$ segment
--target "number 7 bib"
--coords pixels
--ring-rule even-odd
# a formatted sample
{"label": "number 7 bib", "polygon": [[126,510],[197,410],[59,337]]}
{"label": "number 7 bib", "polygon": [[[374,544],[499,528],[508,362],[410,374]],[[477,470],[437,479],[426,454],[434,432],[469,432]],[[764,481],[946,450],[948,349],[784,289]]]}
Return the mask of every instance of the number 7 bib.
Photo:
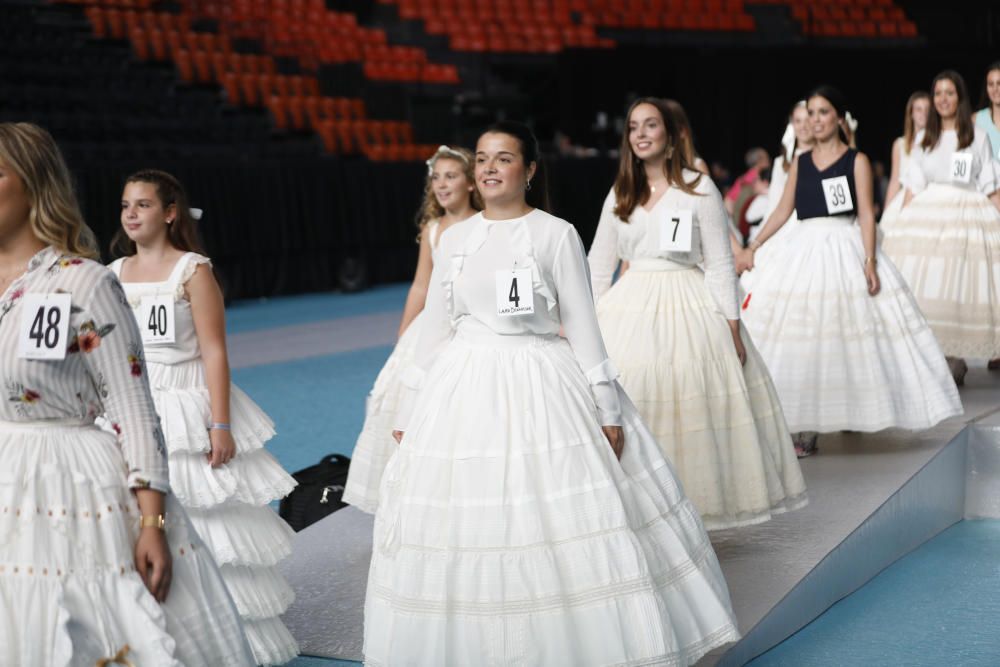
{"label": "number 7 bib", "polygon": [[659,250],[674,252],[690,252],[692,245],[692,230],[693,226],[692,211],[687,209],[666,209],[658,216],[659,234]]}
{"label": "number 7 bib", "polygon": [[160,296],[144,296],[141,301],[138,321],[144,345],[163,345],[175,343],[175,337],[174,298],[168,294]]}
{"label": "number 7 bib", "polygon": [[497,316],[504,317],[529,315],[534,313],[534,304],[532,280],[532,273],[530,269],[521,270],[502,270],[496,272],[496,296]]}
{"label": "number 7 bib", "polygon": [[53,293],[51,294],[26,294],[22,301],[22,313],[18,336],[18,358],[40,360],[65,360],[68,344],[68,337],[71,311],[71,295],[67,293]]}

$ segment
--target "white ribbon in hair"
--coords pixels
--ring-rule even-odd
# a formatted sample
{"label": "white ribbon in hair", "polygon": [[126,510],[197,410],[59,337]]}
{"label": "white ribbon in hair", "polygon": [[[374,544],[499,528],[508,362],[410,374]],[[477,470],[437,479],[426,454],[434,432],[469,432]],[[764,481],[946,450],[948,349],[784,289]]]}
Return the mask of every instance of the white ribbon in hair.
{"label": "white ribbon in hair", "polygon": [[847,126],[850,130],[852,134],[856,132],[858,126],[858,122],[852,115],[848,110],[845,115],[844,119]]}
{"label": "white ribbon in hair", "polygon": [[433,168],[438,159],[445,157],[456,159],[467,165],[469,161],[466,155],[446,145],[441,145],[434,154],[425,162],[428,168],[429,175],[433,170]]}
{"label": "white ribbon in hair", "polygon": [[200,221],[204,213],[203,209],[193,207],[189,208],[192,218],[196,221]]}
{"label": "white ribbon in hair", "polygon": [[[789,162],[794,158],[794,154],[796,143],[796,137],[793,125],[790,121],[787,125],[781,140],[781,144],[784,150],[784,156]],[[808,103],[804,100],[799,100],[795,105],[794,109],[801,108],[805,108]]]}

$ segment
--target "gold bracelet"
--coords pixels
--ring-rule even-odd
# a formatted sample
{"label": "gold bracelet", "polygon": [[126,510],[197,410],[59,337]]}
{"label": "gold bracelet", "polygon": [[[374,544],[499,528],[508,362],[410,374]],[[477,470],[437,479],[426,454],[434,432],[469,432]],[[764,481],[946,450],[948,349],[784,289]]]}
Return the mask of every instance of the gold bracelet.
{"label": "gold bracelet", "polygon": [[164,530],[165,522],[165,517],[161,514],[156,515],[151,515],[141,516],[140,521],[140,528],[145,528],[149,527],[156,528],[160,530]]}
{"label": "gold bracelet", "polygon": [[870,263],[874,265],[877,262],[876,257],[865,257],[863,264],[863,265],[867,266]]}

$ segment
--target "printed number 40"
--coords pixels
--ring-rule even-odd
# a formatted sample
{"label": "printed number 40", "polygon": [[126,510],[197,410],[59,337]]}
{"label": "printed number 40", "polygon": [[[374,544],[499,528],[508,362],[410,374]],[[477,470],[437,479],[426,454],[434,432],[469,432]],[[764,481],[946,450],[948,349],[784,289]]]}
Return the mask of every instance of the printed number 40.
{"label": "printed number 40", "polygon": [[154,335],[165,336],[167,332],[167,315],[166,308],[163,304],[151,308],[147,327]]}

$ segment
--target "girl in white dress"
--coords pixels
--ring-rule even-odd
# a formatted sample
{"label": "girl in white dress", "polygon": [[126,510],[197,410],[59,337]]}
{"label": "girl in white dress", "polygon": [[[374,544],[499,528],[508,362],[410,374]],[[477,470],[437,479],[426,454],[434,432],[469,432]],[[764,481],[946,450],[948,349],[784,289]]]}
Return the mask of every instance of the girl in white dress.
{"label": "girl in white dress", "polygon": [[128,177],[122,194],[121,229],[114,240],[115,250],[127,256],[112,263],[111,269],[121,281],[143,337],[150,384],[166,442],[172,487],[215,559],[243,619],[257,664],[283,664],[298,655],[297,643],[279,618],[294,598],[291,588],[274,566],[291,551],[291,529],[267,504],[288,494],[296,484],[263,446],[275,433],[272,422],[246,394],[231,384],[226,347],[223,298],[207,257],[201,254],[194,221],[183,186],[171,175],[158,170],[143,170]]}
{"label": "girl in white dress", "polygon": [[396,424],[401,444],[386,468],[375,524],[374,545],[365,610],[365,663],[371,665],[691,665],[710,649],[738,638],[726,585],[702,525],[651,436],[617,383],[597,326],[582,243],[572,225],[528,204],[544,199],[536,142],[524,125],[501,122],[482,135],[477,145],[476,178],[486,210],[444,232],[432,277],[415,362],[403,377],[408,388]]}
{"label": "girl in white dress", "polygon": [[[5,666],[148,665],[175,667],[245,667],[253,662],[238,616],[214,562],[170,490],[164,443],[148,385],[140,335],[119,282],[95,258],[95,238],[82,219],[65,163],[50,135],[35,125],[2,123],[0,131],[0,376],[5,395],[0,407],[0,663]],[[106,413],[119,437],[94,426],[95,417]]]}
{"label": "girl in white dress", "polygon": [[927,124],[902,180],[906,188],[904,208],[895,220],[883,225],[885,252],[896,264],[909,285],[950,363],[956,382],[962,384],[967,367],[963,357],[992,359],[1000,357],[1000,170],[985,132],[974,125],[964,82],[959,74],[946,70],[933,81],[933,104]]}
{"label": "girl in white dress", "polygon": [[798,446],[804,455],[816,450],[816,433],[844,430],[875,431],[890,427],[924,429],[963,411],[958,394],[932,333],[899,273],[877,248],[873,207],[871,168],[866,156],[849,147],[844,98],[834,89],[823,85],[806,99],[816,145],[795,159],[779,204],[756,239],[745,251],[747,265],[754,267],[754,255],[796,211],[799,220],[782,245],[759,266],[753,290],[747,297],[743,318],[771,372],[789,425],[797,434]]}
{"label": "girl in white dress", "polygon": [[987,133],[995,157],[1000,161],[1000,60],[990,64],[987,70],[984,83],[983,106],[975,115],[976,125],[982,128]]}
{"label": "girl in white dress", "polygon": [[428,169],[423,200],[418,219],[420,249],[416,273],[408,294],[400,325],[398,342],[376,379],[367,401],[365,422],[354,449],[342,501],[374,515],[378,504],[378,491],[384,469],[398,444],[391,438],[392,420],[396,412],[401,389],[400,374],[412,362],[438,241],[442,232],[453,224],[466,219],[482,208],[481,199],[474,185],[473,156],[469,149],[441,146],[427,162]]}
{"label": "girl in white dress", "polygon": [[927,92],[919,91],[912,94],[907,102],[904,119],[904,134],[893,142],[892,151],[892,162],[889,185],[885,196],[886,206],[879,223],[883,225],[891,225],[902,209],[904,194],[904,189],[901,184],[902,175],[907,171],[911,154],[920,148],[915,146],[916,137],[926,126],[930,103],[930,96]]}
{"label": "girl in white dress", "polygon": [[[719,192],[710,179],[691,168],[684,151],[672,149],[679,144],[680,132],[661,100],[645,97],[632,104],[626,117],[628,130],[622,141],[619,175],[607,199],[589,257],[600,325],[611,359],[621,373],[621,383],[655,436],[709,531],[768,521],[773,515],[806,505],[805,486],[775,391],[766,369],[739,323],[739,303],[726,214]],[[607,268],[621,258],[628,267],[619,281],[612,286]]]}

